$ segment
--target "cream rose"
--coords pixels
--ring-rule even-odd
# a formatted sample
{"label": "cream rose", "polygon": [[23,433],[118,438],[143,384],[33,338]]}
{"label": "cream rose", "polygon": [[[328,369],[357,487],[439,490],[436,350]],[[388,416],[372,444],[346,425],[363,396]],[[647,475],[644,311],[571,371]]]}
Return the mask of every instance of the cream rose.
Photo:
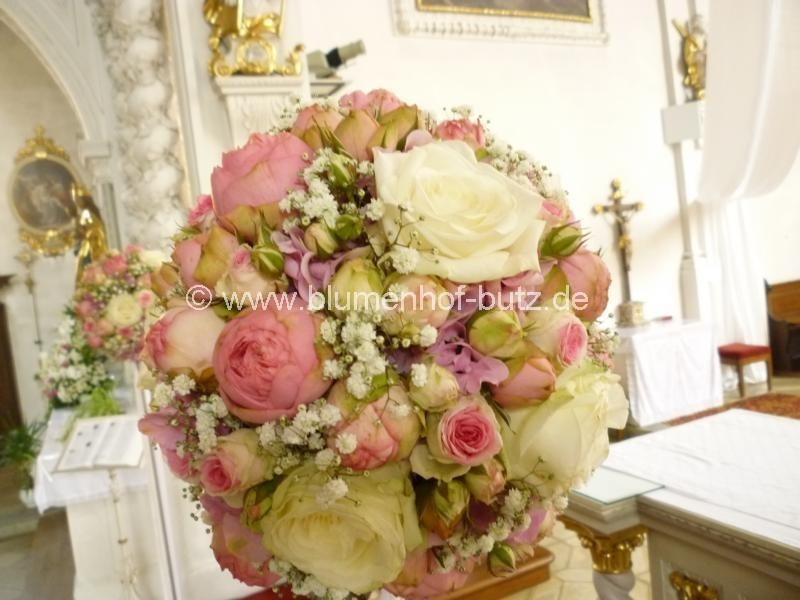
{"label": "cream rose", "polygon": [[422,543],[408,466],[404,463],[393,463],[371,471],[368,476],[341,476],[347,486],[346,496],[327,506],[320,505],[315,499],[329,478],[312,463],[298,468],[282,481],[275,491],[270,511],[261,522],[264,546],[275,556],[314,576],[327,587],[347,589],[357,594],[366,594],[394,580],[402,570],[407,555]]}
{"label": "cream rose", "polygon": [[[539,194],[513,181],[490,166],[477,161],[473,150],[463,141],[435,141],[405,152],[376,152],[374,164],[378,194],[385,207],[381,225],[388,240],[397,240],[398,245],[418,248],[420,257],[413,271],[420,274],[435,275],[460,283],[473,283],[513,276],[528,270],[538,271],[538,243],[545,224],[538,216],[543,199]],[[404,214],[401,229],[401,206]]]}
{"label": "cream rose", "polygon": [[586,360],[565,370],[556,380],[556,389],[545,402],[538,406],[508,410],[509,426],[503,428],[502,432],[509,470],[508,480],[523,479],[532,484],[547,498],[564,494],[587,479],[591,473],[607,456],[609,446],[607,428],[624,428],[627,418],[628,403],[617,376]]}
{"label": "cream rose", "polygon": [[137,299],[131,294],[121,294],[112,298],[107,306],[105,316],[111,323],[117,327],[129,327],[139,322],[143,315],[143,311],[141,306]]}

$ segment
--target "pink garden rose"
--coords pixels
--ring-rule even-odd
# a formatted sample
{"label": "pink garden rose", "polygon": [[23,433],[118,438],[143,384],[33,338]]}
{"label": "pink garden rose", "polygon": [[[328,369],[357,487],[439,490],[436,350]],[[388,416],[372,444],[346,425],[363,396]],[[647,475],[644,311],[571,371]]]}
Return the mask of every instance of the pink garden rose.
{"label": "pink garden rose", "polygon": [[223,330],[224,322],[211,309],[195,310],[186,305],[171,308],[154,323],[146,335],[141,358],[151,368],[168,373],[189,372],[199,377],[207,375],[212,367],[212,358],[217,338]]}
{"label": "pink garden rose", "polygon": [[473,122],[467,119],[463,119],[449,120],[439,123],[434,132],[435,137],[442,140],[460,140],[465,142],[474,150],[485,147],[486,141],[484,129],[479,122]]}
{"label": "pink garden rose", "polygon": [[138,428],[141,433],[149,438],[151,442],[157,444],[170,470],[178,477],[186,481],[194,481],[194,473],[189,460],[189,454],[179,455],[177,446],[185,440],[184,428],[174,422],[178,415],[176,409],[172,407],[165,407],[157,412],[145,414],[139,421]]}
{"label": "pink garden rose", "polygon": [[486,462],[499,452],[502,447],[502,441],[499,431],[499,425],[491,408],[481,396],[475,395],[461,398],[457,404],[440,415],[428,414],[427,441],[431,455],[439,461],[475,466]]}
{"label": "pink garden rose", "polygon": [[497,403],[506,408],[513,408],[538,404],[547,398],[554,391],[556,376],[552,364],[544,357],[511,359],[506,363],[509,368],[509,377],[501,384],[493,387],[492,396]]}
{"label": "pink garden rose", "polygon": [[218,496],[228,496],[244,492],[251,487],[266,480],[271,474],[271,454],[260,451],[258,434],[252,428],[243,428],[218,438],[216,447],[213,453],[205,457],[200,467],[200,480],[206,493]]}
{"label": "pink garden rose", "polygon": [[277,204],[291,190],[303,187],[301,171],[310,164],[312,149],[299,138],[289,133],[282,132],[275,135],[253,134],[244,147],[224,154],[221,166],[215,168],[211,177],[214,211],[219,218],[238,233],[252,240],[255,235],[255,213],[260,213],[272,227],[282,222],[282,216]]}
{"label": "pink garden rose", "polygon": [[474,559],[465,560],[461,561],[460,569],[455,568],[449,571],[442,572],[440,564],[431,548],[431,544],[436,543],[439,539],[432,534],[428,534],[428,543],[420,546],[408,555],[403,569],[396,579],[385,587],[388,591],[407,600],[425,600],[429,598],[446,594],[463,586],[469,577],[477,563]]}
{"label": "pink garden rose", "polygon": [[127,261],[124,255],[120,254],[115,254],[103,260],[102,265],[103,272],[110,277],[118,275],[124,272],[128,267]]}
{"label": "pink garden rose", "polygon": [[447,291],[438,278],[425,275],[410,274],[404,275],[398,275],[387,278],[384,286],[389,290],[393,285],[401,290],[398,294],[397,305],[388,310],[382,324],[382,328],[393,335],[404,334],[411,337],[419,333],[424,326],[430,325],[438,329],[446,322],[449,315],[448,299],[445,295]]}
{"label": "pink garden rose", "polygon": [[199,500],[206,512],[205,518],[212,527],[212,535],[211,548],[222,569],[227,570],[237,579],[247,585],[266,588],[272,587],[280,580],[280,576],[270,571],[269,566],[272,556],[264,547],[261,541],[261,536],[242,525],[240,515],[241,511],[226,504],[223,500],[204,494]]}
{"label": "pink garden rose", "polygon": [[359,90],[342,96],[339,101],[340,106],[354,110],[367,109],[377,116],[391,111],[404,105],[405,104],[393,94],[385,89],[376,89],[366,93]]}
{"label": "pink garden rose", "polygon": [[292,127],[291,133],[306,142],[312,149],[316,150],[322,147],[321,130],[335,131],[337,127],[344,117],[338,110],[317,104],[313,104],[300,111]]}
{"label": "pink garden rose", "polygon": [[576,293],[586,293],[587,301],[585,306],[572,308],[583,321],[591,321],[597,319],[604,311],[608,302],[608,291],[611,279],[609,270],[603,261],[597,254],[583,248],[572,255],[561,259],[550,269],[545,278],[545,282],[542,292],[543,299],[552,298],[556,292],[565,290],[568,285],[570,298],[574,298]]}
{"label": "pink garden rose", "polygon": [[245,421],[259,424],[295,414],[299,405],[308,403],[322,396],[331,384],[322,377],[322,358],[318,356],[315,339],[320,318],[299,306],[277,308],[276,302],[270,302],[266,308],[255,310],[246,309],[228,323],[217,341],[213,357],[213,364],[222,397],[231,413]]}
{"label": "pink garden rose", "polygon": [[329,391],[328,402],[340,409],[343,419],[333,431],[329,440],[329,447],[336,450],[336,442],[338,434],[353,434],[356,440],[356,447],[353,452],[341,455],[341,466],[358,470],[372,470],[388,462],[407,458],[420,435],[420,423],[404,390],[399,386],[394,386],[385,394],[376,400],[366,405],[360,404],[347,394],[345,382],[339,382]]}
{"label": "pink garden rose", "polygon": [[188,217],[188,225],[203,231],[207,230],[213,222],[214,218],[213,205],[212,197],[209,195],[199,195],[195,205],[190,211]]}

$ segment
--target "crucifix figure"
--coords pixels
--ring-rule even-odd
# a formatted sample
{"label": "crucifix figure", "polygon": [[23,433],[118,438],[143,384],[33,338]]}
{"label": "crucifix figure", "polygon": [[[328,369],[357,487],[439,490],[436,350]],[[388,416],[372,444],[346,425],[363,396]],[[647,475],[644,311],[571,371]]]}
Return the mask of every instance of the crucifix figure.
{"label": "crucifix figure", "polygon": [[632,254],[632,244],[629,231],[629,222],[634,214],[643,209],[644,205],[640,202],[632,203],[625,203],[620,180],[615,178],[611,183],[611,193],[607,204],[596,204],[592,209],[593,214],[610,214],[614,219],[616,226],[617,245],[620,252],[623,275],[622,280],[623,290],[623,303],[631,303],[631,294],[629,276]]}

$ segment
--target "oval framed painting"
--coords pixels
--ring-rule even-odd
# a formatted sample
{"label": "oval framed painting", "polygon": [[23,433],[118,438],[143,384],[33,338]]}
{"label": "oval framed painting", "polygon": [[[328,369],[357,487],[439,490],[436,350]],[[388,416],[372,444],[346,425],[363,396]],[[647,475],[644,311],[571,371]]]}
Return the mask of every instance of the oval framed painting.
{"label": "oval framed painting", "polygon": [[37,127],[35,136],[26,141],[25,145],[17,154],[14,168],[9,183],[8,195],[12,212],[19,221],[21,238],[35,251],[48,256],[63,254],[74,245],[77,211],[73,196],[73,187],[81,185],[79,177],[66,152],[49,138],[45,137],[43,128]]}

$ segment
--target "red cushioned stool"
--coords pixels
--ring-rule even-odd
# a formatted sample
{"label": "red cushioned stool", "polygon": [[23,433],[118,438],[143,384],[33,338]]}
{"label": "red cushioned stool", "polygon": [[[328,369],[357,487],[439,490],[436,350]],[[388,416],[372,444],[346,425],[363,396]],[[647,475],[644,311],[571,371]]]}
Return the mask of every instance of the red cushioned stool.
{"label": "red cushioned stool", "polygon": [[770,346],[751,345],[740,343],[733,343],[718,347],[721,363],[736,367],[738,376],[740,397],[744,397],[746,392],[744,375],[743,371],[745,366],[752,363],[765,362],[767,366],[767,376],[768,390],[771,390],[772,378],[772,360]]}

